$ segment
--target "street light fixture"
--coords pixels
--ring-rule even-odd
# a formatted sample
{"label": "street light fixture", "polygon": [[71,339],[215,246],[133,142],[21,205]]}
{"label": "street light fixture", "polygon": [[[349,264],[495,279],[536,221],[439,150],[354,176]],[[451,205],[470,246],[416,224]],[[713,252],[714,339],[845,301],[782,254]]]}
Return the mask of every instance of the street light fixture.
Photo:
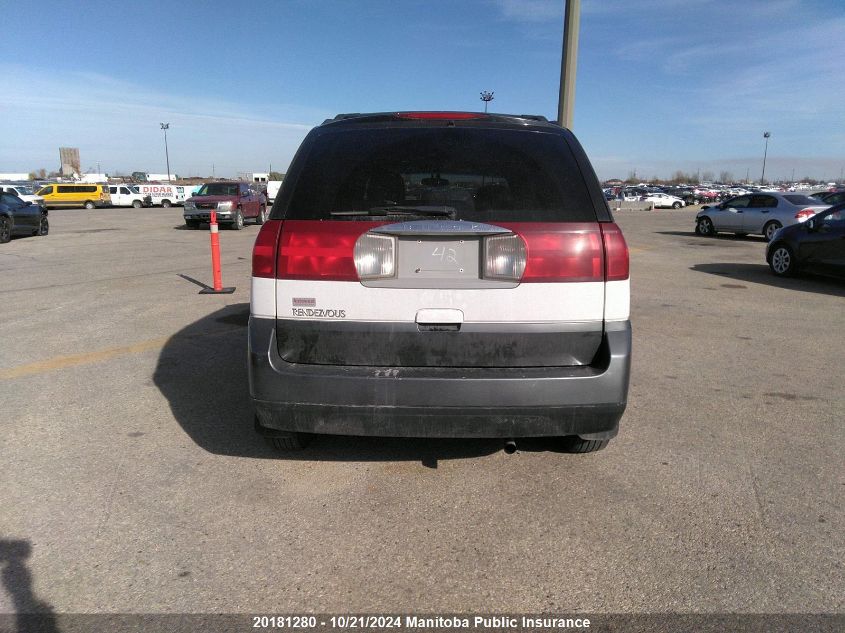
{"label": "street light fixture", "polygon": [[486,114],[487,112],[489,102],[494,99],[494,91],[482,91],[480,99],[485,102],[484,111]]}
{"label": "street light fixture", "polygon": [[163,130],[164,134],[165,148],[166,152],[167,172],[168,182],[170,182],[171,178],[170,168],[169,163],[169,155],[167,143],[167,129],[169,129],[169,123],[160,123],[161,130]]}
{"label": "street light fixture", "polygon": [[765,184],[765,170],[767,153],[768,141],[771,135],[767,130],[762,134],[765,140],[765,144],[763,164],[762,170],[761,181],[761,185]]}

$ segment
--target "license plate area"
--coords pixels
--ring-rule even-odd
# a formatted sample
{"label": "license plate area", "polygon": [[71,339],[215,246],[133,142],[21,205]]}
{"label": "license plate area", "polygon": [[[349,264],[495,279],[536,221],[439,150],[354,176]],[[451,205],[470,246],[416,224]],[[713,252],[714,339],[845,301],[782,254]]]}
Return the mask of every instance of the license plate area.
{"label": "license plate area", "polygon": [[397,247],[397,279],[430,279],[479,279],[480,243],[478,238],[453,238],[447,239],[423,236],[417,237],[399,237]]}
{"label": "license plate area", "polygon": [[377,288],[462,289],[505,289],[518,287],[518,283],[510,281],[492,280],[482,279],[481,272],[482,236],[458,236],[445,238],[438,236],[417,236],[397,236],[396,267],[396,276],[390,279],[368,280],[361,281],[363,286]]}

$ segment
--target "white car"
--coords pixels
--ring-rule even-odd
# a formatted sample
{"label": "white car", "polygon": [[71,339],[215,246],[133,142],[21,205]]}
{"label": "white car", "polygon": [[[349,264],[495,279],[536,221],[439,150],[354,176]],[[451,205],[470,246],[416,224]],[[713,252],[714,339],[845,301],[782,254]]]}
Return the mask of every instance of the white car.
{"label": "white car", "polygon": [[151,206],[151,196],[141,194],[137,187],[129,185],[124,184],[120,185],[109,185],[109,192],[112,206],[119,207],[130,206],[136,208]]}
{"label": "white car", "polygon": [[44,206],[44,197],[36,195],[33,187],[29,185],[11,184],[4,184],[0,186],[0,192],[10,193],[17,196],[25,201],[31,202],[39,206]]}
{"label": "white car", "polygon": [[254,245],[248,342],[250,388],[257,415],[255,426],[278,450],[298,450],[311,434],[471,438],[564,437],[564,448],[577,453],[599,450],[616,434],[627,400],[631,355],[629,256],[626,243],[609,210],[587,156],[571,132],[538,116],[451,112],[398,112],[339,116],[311,130],[301,145],[269,219],[262,226]]}
{"label": "white car", "polygon": [[644,201],[653,203],[655,208],[671,208],[678,209],[685,206],[684,200],[678,197],[663,193],[651,193],[642,200]]}

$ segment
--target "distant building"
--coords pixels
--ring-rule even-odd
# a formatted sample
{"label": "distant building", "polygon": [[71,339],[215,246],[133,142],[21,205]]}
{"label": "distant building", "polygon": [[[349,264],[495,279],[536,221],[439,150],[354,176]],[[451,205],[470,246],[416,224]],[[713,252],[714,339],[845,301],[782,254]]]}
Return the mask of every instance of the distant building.
{"label": "distant building", "polygon": [[269,173],[263,172],[238,172],[238,180],[249,182],[256,183],[266,184],[269,179]]}
{"label": "distant building", "polygon": [[79,149],[75,148],[59,147],[60,156],[61,174],[66,177],[72,177],[76,174],[82,173],[81,166]]}
{"label": "distant building", "polygon": [[168,174],[162,174],[150,173],[135,171],[137,172],[132,172],[132,179],[138,182],[166,181],[173,180],[177,180],[179,177],[175,174],[171,174],[168,178]]}
{"label": "distant building", "polygon": [[24,181],[29,180],[29,173],[0,173],[0,181]]}

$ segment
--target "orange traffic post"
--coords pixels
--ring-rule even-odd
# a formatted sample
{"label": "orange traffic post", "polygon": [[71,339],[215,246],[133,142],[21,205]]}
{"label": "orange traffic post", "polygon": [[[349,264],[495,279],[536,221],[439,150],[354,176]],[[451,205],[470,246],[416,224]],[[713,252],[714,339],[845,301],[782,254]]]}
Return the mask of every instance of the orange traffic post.
{"label": "orange traffic post", "polygon": [[213,288],[207,287],[202,289],[199,294],[231,294],[235,291],[235,287],[222,287],[222,280],[220,258],[220,254],[218,225],[215,211],[211,211],[210,216],[210,232],[211,250],[213,281]]}

